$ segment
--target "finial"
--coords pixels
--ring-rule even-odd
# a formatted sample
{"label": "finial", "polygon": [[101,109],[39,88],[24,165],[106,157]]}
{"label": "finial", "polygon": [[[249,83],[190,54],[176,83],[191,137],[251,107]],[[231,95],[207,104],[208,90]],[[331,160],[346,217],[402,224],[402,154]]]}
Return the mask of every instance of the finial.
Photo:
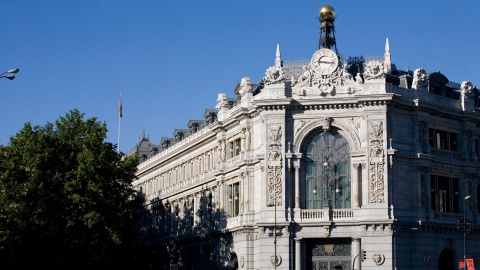
{"label": "finial", "polygon": [[329,5],[325,5],[320,8],[319,13],[320,18],[325,19],[332,19],[335,15],[335,11],[333,7]]}
{"label": "finial", "polygon": [[390,50],[389,45],[389,41],[387,37],[386,39],[385,49],[384,60],[385,63],[384,68],[384,72],[388,74],[391,74],[392,67],[391,58]]}
{"label": "finial", "polygon": [[146,138],[145,137],[145,130],[143,129],[142,139]]}
{"label": "finial", "polygon": [[279,44],[277,44],[276,54],[275,65],[277,67],[281,67],[281,57]]}

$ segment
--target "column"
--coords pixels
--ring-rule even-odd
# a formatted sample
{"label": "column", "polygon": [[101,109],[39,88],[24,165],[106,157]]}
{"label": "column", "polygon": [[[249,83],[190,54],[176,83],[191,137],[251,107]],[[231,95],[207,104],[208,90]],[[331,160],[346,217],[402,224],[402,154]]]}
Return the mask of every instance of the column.
{"label": "column", "polygon": [[355,163],[354,165],[353,163],[353,170],[351,182],[352,184],[352,193],[354,202],[353,203],[354,207],[351,207],[356,209],[360,208],[361,192],[361,184],[359,180],[361,179],[360,171],[361,167],[359,163]]}
{"label": "column", "polygon": [[177,221],[178,229],[179,233],[182,233],[184,228],[185,221],[186,221],[185,217],[184,200],[183,198],[178,200],[179,204],[179,212]]}
{"label": "column", "polygon": [[353,238],[352,241],[352,262],[354,262],[353,270],[360,270],[361,268],[360,257],[359,255],[361,251],[361,239],[359,238]]}
{"label": "column", "polygon": [[176,230],[175,225],[176,216],[175,207],[175,202],[172,202],[170,205],[171,218],[170,222],[171,220],[170,227],[171,231],[169,231],[173,234]]}
{"label": "column", "polygon": [[194,194],[193,196],[194,200],[193,211],[193,222],[192,227],[197,227],[198,225],[199,220],[198,219],[198,211],[199,205],[198,198],[198,194]]}
{"label": "column", "polygon": [[247,213],[249,210],[249,195],[250,197],[249,188],[249,174],[247,170],[244,175],[244,180],[243,185],[244,183],[243,190],[243,195],[244,213]]}
{"label": "column", "polygon": [[301,270],[301,239],[294,239],[295,243],[295,270]]}
{"label": "column", "polygon": [[201,194],[201,200],[202,210],[201,214],[202,218],[202,225],[205,226],[207,225],[208,221],[208,210],[209,212],[208,205],[208,191],[206,191]]}
{"label": "column", "polygon": [[244,209],[244,192],[245,180],[244,182],[245,177],[245,173],[241,173],[240,176],[239,198],[240,201],[239,206],[239,215],[243,215]]}
{"label": "column", "polygon": [[300,160],[296,160],[292,163],[294,164],[295,172],[295,209],[298,211],[300,208],[300,174],[301,162]]}

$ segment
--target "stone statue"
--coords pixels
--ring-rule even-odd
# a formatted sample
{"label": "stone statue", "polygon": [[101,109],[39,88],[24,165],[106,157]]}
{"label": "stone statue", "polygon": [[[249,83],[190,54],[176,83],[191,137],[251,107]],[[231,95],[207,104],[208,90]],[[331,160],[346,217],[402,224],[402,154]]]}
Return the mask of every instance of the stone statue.
{"label": "stone statue", "polygon": [[426,73],[424,69],[423,68],[419,68],[414,71],[414,76],[412,84],[412,88],[414,89],[418,89],[420,87],[426,87],[427,85]]}

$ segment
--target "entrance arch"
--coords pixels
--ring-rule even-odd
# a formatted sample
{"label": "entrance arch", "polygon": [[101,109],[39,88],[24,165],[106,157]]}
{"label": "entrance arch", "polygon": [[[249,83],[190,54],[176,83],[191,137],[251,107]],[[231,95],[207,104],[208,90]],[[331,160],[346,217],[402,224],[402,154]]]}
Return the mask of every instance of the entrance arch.
{"label": "entrance arch", "polygon": [[455,265],[454,255],[451,249],[444,249],[441,253],[439,257],[438,264],[438,270],[456,270]]}

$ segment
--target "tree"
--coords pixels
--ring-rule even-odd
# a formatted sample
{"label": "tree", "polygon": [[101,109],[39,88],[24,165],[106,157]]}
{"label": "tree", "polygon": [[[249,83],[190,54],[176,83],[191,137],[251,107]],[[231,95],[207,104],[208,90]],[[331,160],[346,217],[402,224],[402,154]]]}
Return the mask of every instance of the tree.
{"label": "tree", "polygon": [[0,146],[0,258],[2,265],[15,266],[47,266],[51,268],[64,269],[81,268],[94,269],[117,266],[126,267],[134,254],[134,248],[138,242],[135,222],[139,199],[131,186],[135,176],[138,157],[123,157],[116,152],[116,146],[106,141],[107,126],[93,118],[83,120],[84,115],[77,110],[72,110],[53,124],[32,127],[30,123],[26,123],[23,129],[12,138],[8,146]]}

